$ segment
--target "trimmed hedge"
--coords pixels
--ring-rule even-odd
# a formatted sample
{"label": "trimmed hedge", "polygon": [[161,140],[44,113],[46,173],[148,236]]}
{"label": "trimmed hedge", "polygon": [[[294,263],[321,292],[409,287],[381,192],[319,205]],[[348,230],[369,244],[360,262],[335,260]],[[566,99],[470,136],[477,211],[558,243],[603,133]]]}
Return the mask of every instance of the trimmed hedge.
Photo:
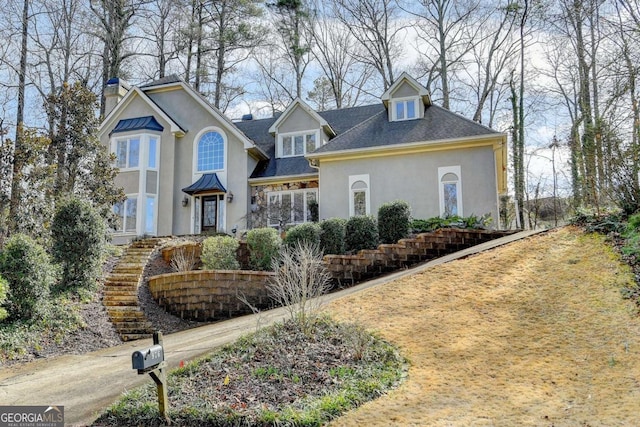
{"label": "trimmed hedge", "polygon": [[356,252],[363,249],[375,249],[378,245],[378,228],[376,219],[371,216],[355,216],[348,219],[345,228],[345,250],[348,252]]}
{"label": "trimmed hedge", "polygon": [[408,202],[397,200],[392,202],[386,203],[381,206],[378,211],[378,226],[379,236],[381,243],[397,243],[400,239],[407,238],[410,232],[411,218],[411,210]]}
{"label": "trimmed hedge", "polygon": [[204,239],[202,247],[201,260],[204,268],[214,270],[236,270],[241,267],[237,259],[237,251],[239,247],[239,242],[234,238],[230,236],[215,236]]}
{"label": "trimmed hedge", "polygon": [[309,222],[296,225],[287,231],[284,241],[287,246],[291,248],[295,247],[298,242],[307,244],[313,246],[320,246],[321,234],[322,231],[318,223]]}
{"label": "trimmed hedge", "polygon": [[321,233],[320,240],[320,245],[324,254],[328,254],[341,255],[345,253],[345,229],[347,220],[340,218],[330,218],[320,222]]}
{"label": "trimmed hedge", "polygon": [[277,230],[270,228],[258,228],[247,231],[247,245],[249,252],[249,263],[251,268],[255,270],[270,270],[272,266],[272,260],[278,255],[282,242]]}

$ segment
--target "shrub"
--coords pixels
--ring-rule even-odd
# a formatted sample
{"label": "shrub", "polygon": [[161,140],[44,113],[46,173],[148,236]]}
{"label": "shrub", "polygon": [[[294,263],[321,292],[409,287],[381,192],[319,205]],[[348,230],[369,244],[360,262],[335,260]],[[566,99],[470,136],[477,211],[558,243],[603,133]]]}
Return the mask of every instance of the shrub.
{"label": "shrub", "polygon": [[277,256],[281,246],[281,239],[277,231],[272,228],[258,228],[247,231],[247,245],[249,252],[249,263],[252,269],[257,270],[269,270],[272,264],[272,260]]}
{"label": "shrub", "polygon": [[346,220],[342,218],[331,218],[320,222],[321,232],[320,244],[324,254],[328,254],[341,255],[345,253],[345,234]]}
{"label": "shrub", "polygon": [[171,260],[171,267],[174,271],[179,272],[184,272],[193,270],[197,266],[196,246],[192,245],[184,245],[175,248],[172,255]]}
{"label": "shrub", "polygon": [[407,202],[399,200],[392,202],[383,204],[378,211],[378,230],[381,243],[395,243],[404,238],[408,238],[410,230],[411,210]]}
{"label": "shrub", "polygon": [[287,246],[291,247],[295,246],[297,242],[304,242],[313,245],[319,246],[320,244],[321,229],[318,223],[309,222],[307,223],[299,224],[288,230],[285,238],[285,242]]}
{"label": "shrub", "polygon": [[106,226],[105,222],[89,202],[74,199],[70,199],[61,205],[54,216],[51,230],[53,239],[52,252],[53,260],[62,266],[62,275],[61,286],[68,289],[90,289],[95,288],[98,279],[102,273],[102,258],[104,254],[106,245]]}
{"label": "shrub", "polygon": [[0,276],[0,321],[5,320],[3,319],[7,318],[8,314],[7,310],[3,307],[1,307],[3,305],[7,302],[8,290],[8,284],[6,280],[1,276]]}
{"label": "shrub", "polygon": [[238,240],[230,236],[215,236],[209,237],[204,240],[202,249],[201,260],[205,269],[222,270],[236,270],[240,268],[239,262],[237,260],[236,256],[239,245]]}
{"label": "shrub", "polygon": [[301,240],[296,242],[292,246],[283,248],[278,257],[274,258],[272,266],[275,275],[267,286],[268,293],[276,303],[288,309],[292,320],[298,323],[303,331],[308,331],[321,303],[319,297],[329,291],[331,287],[331,276],[324,264],[319,246]]}
{"label": "shrub", "polygon": [[345,228],[345,247],[346,251],[353,252],[363,249],[375,249],[378,244],[378,231],[377,222],[375,218],[371,216],[355,216],[348,219]]}
{"label": "shrub", "polygon": [[0,255],[0,274],[5,278],[9,285],[9,295],[8,314],[11,319],[28,319],[33,318],[44,303],[55,280],[54,270],[49,258],[44,249],[28,236],[20,234],[16,234],[7,241],[3,251]]}

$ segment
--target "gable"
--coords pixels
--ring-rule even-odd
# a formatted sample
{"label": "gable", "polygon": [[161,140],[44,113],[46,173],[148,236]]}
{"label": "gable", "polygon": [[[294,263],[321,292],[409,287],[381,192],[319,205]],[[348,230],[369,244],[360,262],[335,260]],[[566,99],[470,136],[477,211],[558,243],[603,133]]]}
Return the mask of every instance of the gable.
{"label": "gable", "polygon": [[289,115],[287,116],[285,120],[281,122],[277,128],[277,132],[280,133],[299,132],[318,129],[321,127],[319,120],[301,107],[296,105]]}
{"label": "gable", "polygon": [[419,96],[419,91],[415,87],[411,85],[406,81],[402,81],[391,94],[391,98],[415,97]]}

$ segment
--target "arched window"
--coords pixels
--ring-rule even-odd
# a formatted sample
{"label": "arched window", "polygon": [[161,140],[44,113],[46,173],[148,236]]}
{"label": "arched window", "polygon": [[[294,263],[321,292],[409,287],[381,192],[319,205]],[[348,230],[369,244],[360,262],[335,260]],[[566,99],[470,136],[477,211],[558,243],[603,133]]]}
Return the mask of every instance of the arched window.
{"label": "arched window", "polygon": [[370,211],[369,180],[369,175],[356,175],[349,177],[350,201],[349,199],[350,209],[350,216],[368,215]]}
{"label": "arched window", "polygon": [[214,131],[210,131],[203,134],[200,138],[197,145],[197,172],[202,172],[220,170],[224,169],[224,137],[218,132]]}
{"label": "arched window", "polygon": [[440,212],[442,217],[455,216],[463,216],[462,209],[462,198],[460,180],[460,166],[454,166],[452,167],[444,167],[438,169],[439,180],[440,206]]}

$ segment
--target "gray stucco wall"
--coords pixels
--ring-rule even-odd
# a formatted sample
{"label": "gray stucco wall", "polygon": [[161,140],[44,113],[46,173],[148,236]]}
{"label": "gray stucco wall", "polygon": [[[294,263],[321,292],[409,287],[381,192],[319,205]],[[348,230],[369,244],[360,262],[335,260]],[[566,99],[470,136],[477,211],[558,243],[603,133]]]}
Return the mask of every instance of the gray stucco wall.
{"label": "gray stucco wall", "polygon": [[335,217],[349,218],[349,176],[369,174],[370,188],[371,214],[377,216],[378,208],[384,203],[400,199],[409,203],[414,218],[424,219],[440,215],[439,198],[438,167],[461,166],[461,186],[464,216],[491,214],[496,225],[498,216],[496,182],[493,150],[490,146],[477,148],[442,151],[343,161],[322,161],[320,169],[320,194],[319,198],[320,220]]}

